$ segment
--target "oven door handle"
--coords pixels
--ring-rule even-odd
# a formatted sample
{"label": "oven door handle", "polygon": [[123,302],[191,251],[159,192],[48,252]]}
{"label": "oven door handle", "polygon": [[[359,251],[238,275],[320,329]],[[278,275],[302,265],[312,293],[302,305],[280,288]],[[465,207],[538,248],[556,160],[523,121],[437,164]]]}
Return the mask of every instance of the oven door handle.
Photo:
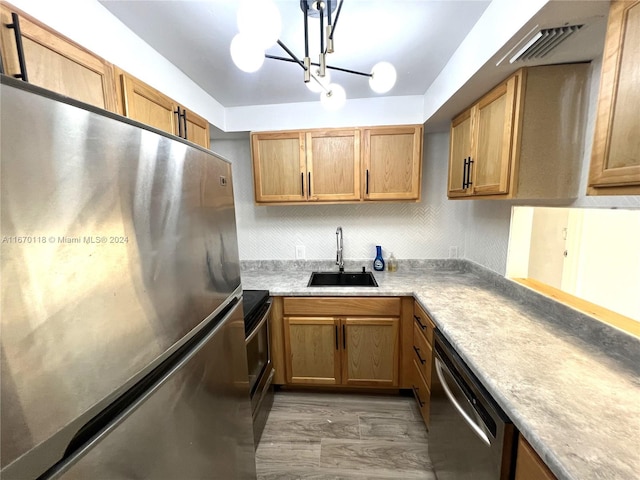
{"label": "oven door handle", "polygon": [[269,306],[263,317],[246,339],[246,344],[250,343],[251,341],[257,334],[263,326],[266,321],[268,320],[270,311],[271,311],[272,306],[272,302],[270,300],[268,303]]}
{"label": "oven door handle", "polygon": [[[445,378],[443,369],[448,370],[447,368],[440,359],[436,357],[435,360],[435,366],[436,372],[444,391],[449,400],[460,414],[471,429],[487,446],[491,446],[491,441],[479,425],[475,423],[471,417],[464,410],[462,406],[456,400]],[[448,374],[459,389],[460,388],[451,374]]]}

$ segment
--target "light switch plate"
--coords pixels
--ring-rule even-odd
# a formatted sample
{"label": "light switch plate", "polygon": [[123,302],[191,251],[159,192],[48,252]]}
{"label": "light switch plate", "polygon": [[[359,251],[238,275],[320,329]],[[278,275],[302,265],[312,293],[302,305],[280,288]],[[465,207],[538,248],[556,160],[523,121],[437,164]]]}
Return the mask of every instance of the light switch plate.
{"label": "light switch plate", "polygon": [[303,245],[296,245],[295,250],[295,258],[298,260],[302,260],[306,259],[306,255],[305,246]]}
{"label": "light switch plate", "polygon": [[454,259],[454,258],[458,258],[458,247],[456,246],[450,246],[449,249],[449,258]]}

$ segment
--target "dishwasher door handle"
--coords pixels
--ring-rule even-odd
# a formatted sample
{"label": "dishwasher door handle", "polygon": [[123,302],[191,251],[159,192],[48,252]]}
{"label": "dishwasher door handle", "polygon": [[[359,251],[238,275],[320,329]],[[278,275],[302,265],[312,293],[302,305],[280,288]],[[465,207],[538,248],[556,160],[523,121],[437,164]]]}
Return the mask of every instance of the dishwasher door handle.
{"label": "dishwasher door handle", "polygon": [[[487,446],[491,446],[491,441],[478,424],[473,421],[473,420],[456,400],[445,378],[443,369],[448,370],[447,368],[440,359],[436,357],[435,360],[435,369],[444,391],[449,400],[463,418],[467,424],[472,430]],[[449,377],[453,378],[453,376],[449,373]],[[455,384],[455,379],[453,379],[453,380]]]}

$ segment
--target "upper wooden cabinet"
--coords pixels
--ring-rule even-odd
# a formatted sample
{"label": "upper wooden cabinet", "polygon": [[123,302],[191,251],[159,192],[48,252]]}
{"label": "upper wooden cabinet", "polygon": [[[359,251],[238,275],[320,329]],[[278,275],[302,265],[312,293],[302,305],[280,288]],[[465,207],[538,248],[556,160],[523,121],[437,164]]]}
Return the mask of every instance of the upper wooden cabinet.
{"label": "upper wooden cabinet", "polygon": [[251,138],[254,173],[254,182],[256,203],[321,202],[350,201],[360,199],[360,136],[358,131],[354,129],[324,130],[254,133]]}
{"label": "upper wooden cabinet", "polygon": [[[422,126],[337,129],[324,129],[252,133],[251,137],[254,178],[255,200],[257,204],[330,202],[335,203],[346,203],[373,200],[419,200],[420,196],[422,144]],[[360,145],[364,140],[364,150]]]}
{"label": "upper wooden cabinet", "polygon": [[453,120],[451,125],[448,191],[449,198],[486,198],[565,199],[577,197],[578,191],[586,110],[587,78],[588,64],[573,64],[533,67],[520,70],[492,90]]}
{"label": "upper wooden cabinet", "polygon": [[122,113],[127,117],[158,129],[185,139],[209,149],[210,142],[208,122],[203,118],[189,111],[170,98],[138,79],[124,72],[119,71],[120,87],[119,97],[122,103]]}
{"label": "upper wooden cabinet", "polygon": [[640,101],[640,1],[630,1],[614,0],[611,4],[605,43],[594,139],[589,177],[588,195],[640,195],[640,117],[637,112]]}
{"label": "upper wooden cabinet", "polygon": [[174,102],[168,97],[139,80],[127,74],[120,74],[123,103],[123,113],[127,117],[171,134],[177,135],[177,120],[175,111]]}
{"label": "upper wooden cabinet", "polygon": [[16,16],[20,33],[19,37],[22,48],[22,54],[28,82],[69,97],[113,112],[117,112],[113,71],[112,65],[34,19],[12,7],[2,4],[0,10],[2,23],[1,30],[1,53],[5,74],[15,77],[24,73],[21,69],[19,58],[19,46],[16,40],[16,25],[12,13]]}
{"label": "upper wooden cabinet", "polygon": [[422,125],[416,126],[386,127],[367,128],[363,129],[364,147],[363,163],[365,179],[364,192],[364,198],[370,200],[420,200],[420,194],[422,153]]}

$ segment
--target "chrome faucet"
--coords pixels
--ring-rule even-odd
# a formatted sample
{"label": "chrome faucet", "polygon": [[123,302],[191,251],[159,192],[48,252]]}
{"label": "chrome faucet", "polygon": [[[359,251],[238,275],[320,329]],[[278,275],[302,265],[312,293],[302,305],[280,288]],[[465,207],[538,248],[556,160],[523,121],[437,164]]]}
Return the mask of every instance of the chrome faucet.
{"label": "chrome faucet", "polygon": [[339,272],[344,272],[343,246],[343,236],[342,227],[339,226],[336,231],[337,241],[337,252],[336,263],[339,267]]}

